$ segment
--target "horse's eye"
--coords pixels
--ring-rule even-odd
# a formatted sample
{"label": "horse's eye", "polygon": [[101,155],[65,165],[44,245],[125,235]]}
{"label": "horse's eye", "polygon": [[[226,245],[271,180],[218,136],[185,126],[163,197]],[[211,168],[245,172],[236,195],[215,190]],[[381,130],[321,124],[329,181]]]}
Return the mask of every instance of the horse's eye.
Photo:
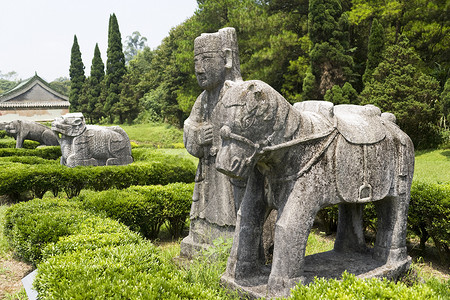
{"label": "horse's eye", "polygon": [[243,119],[243,126],[244,128],[248,128],[253,125],[254,121],[255,121],[255,117],[253,116],[248,116]]}

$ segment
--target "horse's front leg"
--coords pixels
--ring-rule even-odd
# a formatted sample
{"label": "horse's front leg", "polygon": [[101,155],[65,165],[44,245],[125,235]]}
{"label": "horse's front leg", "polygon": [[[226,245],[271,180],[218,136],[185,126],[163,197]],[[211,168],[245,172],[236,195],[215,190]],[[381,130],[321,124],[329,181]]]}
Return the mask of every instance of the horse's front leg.
{"label": "horse's front leg", "polygon": [[264,177],[255,169],[250,176],[247,183],[245,194],[237,214],[237,218],[236,227],[233,244],[227,266],[226,277],[234,278],[236,282],[244,286],[251,286],[260,283],[261,269],[264,263],[264,256],[261,250],[261,240],[264,221],[267,208],[267,204],[264,198]]}
{"label": "horse's front leg", "polygon": [[[300,189],[294,189],[289,195],[279,195],[282,197],[286,196],[286,203],[278,211],[278,218],[275,228],[275,236],[273,262],[271,272],[268,283],[268,291],[269,295],[275,295],[288,296],[290,293],[290,289],[294,287],[298,282],[304,280],[305,251],[308,238],[315,216],[319,209],[314,194],[310,194],[306,191],[300,192]],[[285,190],[293,190],[289,188]]]}

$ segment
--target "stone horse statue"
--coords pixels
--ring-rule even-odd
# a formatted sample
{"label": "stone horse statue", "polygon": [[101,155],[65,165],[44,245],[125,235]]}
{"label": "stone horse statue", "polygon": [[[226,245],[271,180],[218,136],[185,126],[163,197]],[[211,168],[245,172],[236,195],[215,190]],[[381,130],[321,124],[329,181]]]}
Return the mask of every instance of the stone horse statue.
{"label": "stone horse statue", "polygon": [[[346,251],[367,252],[363,234],[362,211],[364,203],[374,202],[378,218],[377,236],[373,251],[373,259],[385,263],[408,261],[406,249],[406,225],[414,163],[413,145],[409,137],[394,123],[395,117],[389,113],[382,113],[376,106],[337,105],[324,101],[305,101],[292,106],[275,90],[261,81],[248,81],[227,90],[218,108],[223,119],[220,133],[222,142],[217,155],[216,168],[229,176],[247,180],[247,188],[238,213],[234,242],[223,279],[230,278],[242,286],[267,284],[268,295],[288,295],[291,287],[304,280],[305,247],[315,216],[320,209],[330,205],[339,204],[339,219],[334,251],[339,252]],[[275,228],[273,259],[269,277],[262,278],[264,263],[260,248],[262,227],[266,216],[271,209],[278,209],[278,215]],[[264,196],[268,190],[271,197]]]}

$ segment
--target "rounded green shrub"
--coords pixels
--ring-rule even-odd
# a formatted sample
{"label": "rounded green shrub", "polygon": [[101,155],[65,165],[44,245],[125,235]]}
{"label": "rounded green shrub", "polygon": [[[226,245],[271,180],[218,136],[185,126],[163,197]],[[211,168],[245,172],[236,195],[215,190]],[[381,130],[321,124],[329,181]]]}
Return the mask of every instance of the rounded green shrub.
{"label": "rounded green shrub", "polygon": [[439,253],[442,263],[450,263],[449,257],[450,257],[450,194],[450,184],[438,184],[419,182],[413,182],[411,190],[411,197],[408,218],[408,228],[416,234],[420,239],[420,244],[423,251],[425,247],[425,244],[430,237],[432,239]]}
{"label": "rounded green shrub", "polygon": [[123,190],[112,189],[100,192],[86,191],[78,197],[85,209],[89,209],[97,213],[103,213],[108,217],[119,221],[128,226],[132,230],[140,233],[144,236],[150,238],[156,238],[160,228],[164,221],[162,213],[164,200],[162,193],[153,192],[151,197],[140,192],[127,189]]}
{"label": "rounded green shrub", "polygon": [[163,186],[162,185],[142,186],[133,186],[123,190],[113,189],[99,192],[85,191],[77,198],[85,209],[90,209],[97,213],[105,213],[106,216],[119,221],[125,224],[135,231],[139,232],[144,236],[148,238],[156,238],[163,223],[167,220],[169,231],[174,237],[178,237],[184,228],[186,220],[189,215],[194,184],[178,183],[174,183]]}
{"label": "rounded green shrub", "polygon": [[53,256],[64,254],[75,251],[80,251],[86,249],[94,250],[95,249],[107,246],[117,246],[131,244],[137,244],[142,242],[142,237],[138,234],[132,231],[125,225],[115,220],[98,216],[92,216],[80,222],[70,235],[60,237],[58,241],[53,243],[49,243],[42,251],[43,259],[48,259]]}
{"label": "rounded green shrub", "polygon": [[28,262],[35,264],[41,260],[42,254],[42,250],[48,243],[57,242],[60,237],[72,234],[79,223],[92,215],[92,213],[82,210],[77,203],[69,202],[59,199],[49,199],[47,200],[35,199],[30,201],[17,204],[8,208],[5,217],[5,227],[4,232],[10,245],[14,248],[16,253]]}

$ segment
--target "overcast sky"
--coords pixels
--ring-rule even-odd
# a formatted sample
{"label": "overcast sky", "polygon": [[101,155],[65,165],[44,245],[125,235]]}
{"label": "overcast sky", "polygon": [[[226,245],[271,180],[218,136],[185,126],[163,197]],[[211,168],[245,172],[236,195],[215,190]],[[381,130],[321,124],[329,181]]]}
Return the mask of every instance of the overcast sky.
{"label": "overcast sky", "polygon": [[123,41],[135,31],[139,31],[141,35],[148,39],[147,45],[153,49],[158,46],[171,29],[193,15],[198,6],[196,0],[1,0],[0,5],[0,72],[4,74],[13,71],[18,73],[18,79],[25,79],[33,76],[35,72],[46,81],[50,82],[59,77],[69,77],[70,58],[74,35],[77,35],[86,75],[90,74],[90,67],[96,42],[98,43],[102,56],[102,60],[106,65],[106,53],[109,17],[112,12],[116,14]]}

